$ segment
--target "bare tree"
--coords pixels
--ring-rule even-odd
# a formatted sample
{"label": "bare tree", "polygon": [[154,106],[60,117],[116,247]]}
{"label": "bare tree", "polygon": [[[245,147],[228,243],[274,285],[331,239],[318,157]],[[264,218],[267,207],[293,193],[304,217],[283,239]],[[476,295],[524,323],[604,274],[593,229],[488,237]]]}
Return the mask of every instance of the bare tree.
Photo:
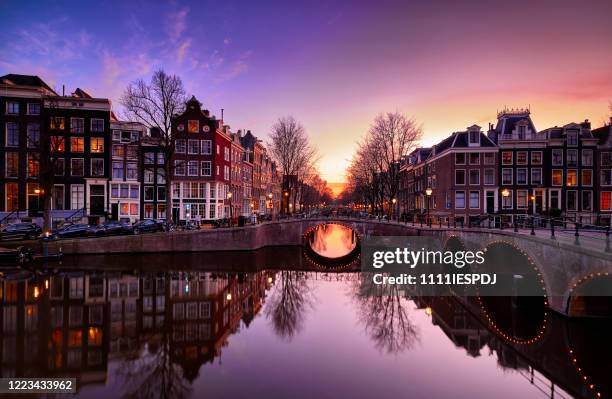
{"label": "bare tree", "polygon": [[375,286],[371,279],[364,278],[355,282],[353,286],[353,298],[357,304],[359,321],[363,324],[366,333],[373,341],[378,350],[396,354],[413,348],[414,344],[420,340],[417,326],[410,319],[409,313],[410,299],[401,295],[399,286],[387,287]]}
{"label": "bare tree", "polygon": [[291,116],[279,118],[272,127],[268,146],[271,156],[277,163],[281,171],[286,184],[284,188],[287,192],[290,198],[293,193],[294,209],[297,196],[297,190],[300,181],[304,182],[310,177],[314,169],[314,165],[318,159],[317,150],[310,143],[304,127],[296,120]]}
{"label": "bare tree", "polygon": [[271,320],[274,330],[279,337],[290,340],[300,331],[303,326],[304,319],[306,311],[311,307],[313,302],[312,295],[312,290],[305,276],[300,272],[284,270],[279,272],[277,276],[277,281],[272,289],[269,302],[265,312],[267,318]]}
{"label": "bare tree", "polygon": [[129,84],[120,100],[125,109],[124,113],[127,119],[140,122],[149,128],[153,128],[159,132],[161,149],[164,155],[164,165],[166,188],[166,207],[168,213],[172,208],[171,178],[173,171],[172,166],[175,144],[175,137],[172,133],[172,118],[183,111],[187,100],[186,93],[181,78],[176,75],[168,75],[162,68],[153,73],[150,82],[139,79]]}

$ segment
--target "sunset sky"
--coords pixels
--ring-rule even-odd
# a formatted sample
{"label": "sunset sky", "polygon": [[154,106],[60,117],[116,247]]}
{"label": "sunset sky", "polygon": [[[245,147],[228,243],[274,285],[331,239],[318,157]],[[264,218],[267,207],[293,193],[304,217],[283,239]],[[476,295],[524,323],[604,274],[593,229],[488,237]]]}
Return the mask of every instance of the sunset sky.
{"label": "sunset sky", "polygon": [[343,2],[230,2],[192,2],[106,1],[101,3],[49,1],[38,4],[16,1],[0,1],[0,73],[38,74],[55,88],[65,84],[68,92],[80,86],[96,96],[112,98],[114,109],[121,111],[117,100],[128,82],[149,75],[159,66],[182,77],[190,94],[195,94],[211,112],[219,117],[221,108],[225,108],[225,121],[234,129],[249,129],[265,140],[274,119],[291,114],[303,123],[321,154],[320,169],[324,178],[336,182],[344,180],[344,171],[359,139],[378,113],[397,110],[415,118],[424,127],[424,145],[433,144],[451,132],[476,123],[486,128],[501,107],[530,107],[537,129],[589,119],[598,127],[609,115],[608,105],[612,98],[612,1],[467,1]]}

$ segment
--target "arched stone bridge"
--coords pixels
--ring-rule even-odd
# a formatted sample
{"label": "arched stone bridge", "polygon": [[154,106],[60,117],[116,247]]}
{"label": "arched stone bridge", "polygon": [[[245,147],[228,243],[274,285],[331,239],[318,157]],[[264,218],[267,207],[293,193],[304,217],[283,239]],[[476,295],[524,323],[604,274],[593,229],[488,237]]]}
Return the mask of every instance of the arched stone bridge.
{"label": "arched stone bridge", "polygon": [[[61,249],[65,254],[93,254],[219,251],[254,250],[262,247],[303,245],[306,241],[305,236],[312,228],[325,223],[335,223],[344,225],[354,230],[361,238],[371,236],[419,236],[456,237],[463,242],[467,249],[474,250],[482,249],[493,243],[502,241],[519,248],[534,262],[543,278],[548,297],[548,302],[553,309],[564,314],[572,314],[571,300],[585,283],[593,279],[612,277],[612,254],[605,251],[603,245],[598,249],[585,243],[578,245],[565,239],[553,239],[544,234],[534,236],[524,233],[498,229],[427,227],[366,219],[334,218],[307,218],[276,221],[252,226],[203,230],[88,239],[61,240],[50,243],[50,252]],[[562,293],[554,296],[549,293]]]}

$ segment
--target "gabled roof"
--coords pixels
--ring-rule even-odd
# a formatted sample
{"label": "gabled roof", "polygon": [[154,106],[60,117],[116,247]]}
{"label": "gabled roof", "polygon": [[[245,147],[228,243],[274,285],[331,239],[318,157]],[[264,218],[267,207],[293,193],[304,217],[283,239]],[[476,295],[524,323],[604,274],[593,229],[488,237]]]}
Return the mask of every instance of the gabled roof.
{"label": "gabled roof", "polygon": [[0,77],[0,82],[9,85],[34,87],[43,88],[57,95],[57,93],[38,76],[33,75],[8,74]]}

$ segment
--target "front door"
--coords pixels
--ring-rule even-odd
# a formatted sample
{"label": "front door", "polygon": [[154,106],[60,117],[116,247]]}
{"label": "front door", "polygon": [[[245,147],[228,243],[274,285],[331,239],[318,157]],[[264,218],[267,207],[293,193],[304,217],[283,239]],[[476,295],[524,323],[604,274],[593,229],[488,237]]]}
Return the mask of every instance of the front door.
{"label": "front door", "polygon": [[90,215],[103,215],[105,210],[105,190],[104,185],[90,185],[89,190],[90,188]]}
{"label": "front door", "polygon": [[111,204],[111,219],[114,220],[118,220],[119,218],[119,205],[118,203],[115,203]]}
{"label": "front door", "polygon": [[545,208],[545,201],[544,190],[542,189],[536,189],[534,190],[535,194],[535,206],[534,213],[538,214],[542,214],[544,212]]}
{"label": "front door", "polygon": [[486,213],[491,214],[495,213],[495,192],[493,191],[486,191]]}

